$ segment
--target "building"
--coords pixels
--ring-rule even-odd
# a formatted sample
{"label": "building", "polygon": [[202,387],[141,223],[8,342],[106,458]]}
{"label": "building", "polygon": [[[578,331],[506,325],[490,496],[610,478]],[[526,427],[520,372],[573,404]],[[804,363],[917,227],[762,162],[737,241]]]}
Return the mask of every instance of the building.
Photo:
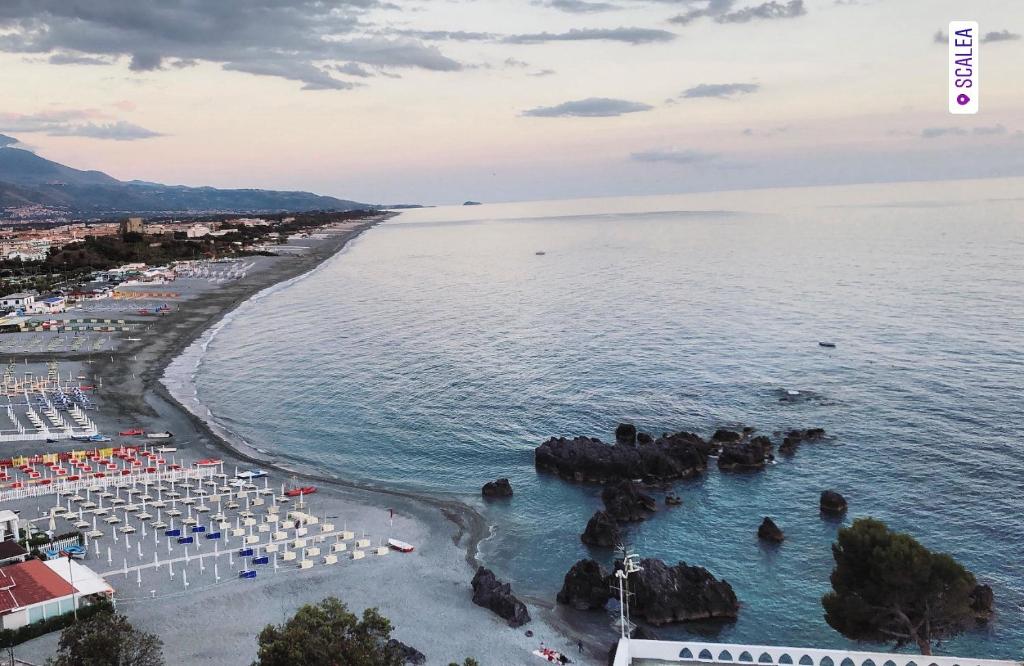
{"label": "building", "polygon": [[66,298],[62,296],[51,296],[36,302],[31,308],[31,312],[37,314],[50,314],[61,313],[66,310]]}
{"label": "building", "polygon": [[15,293],[0,297],[0,309],[8,311],[20,310],[24,312],[30,311],[35,303],[36,295],[28,293]]}
{"label": "building", "polygon": [[198,224],[194,224],[186,229],[186,238],[200,238],[211,234],[212,230],[209,226]]}
{"label": "building", "polygon": [[92,570],[69,558],[59,558],[51,561],[30,560],[0,568],[0,623],[3,629],[16,629],[49,618],[68,613],[99,598],[112,598],[114,589]]}
{"label": "building", "polygon": [[13,540],[0,541],[0,567],[10,564],[25,561],[27,557],[28,553],[25,548],[21,546],[18,542]]}
{"label": "building", "polygon": [[120,223],[119,232],[121,236],[130,233],[135,233],[140,234],[144,233],[145,227],[142,217],[131,217]]}
{"label": "building", "polygon": [[0,511],[0,541],[15,540],[18,538],[19,524],[19,519],[16,513],[6,509]]}

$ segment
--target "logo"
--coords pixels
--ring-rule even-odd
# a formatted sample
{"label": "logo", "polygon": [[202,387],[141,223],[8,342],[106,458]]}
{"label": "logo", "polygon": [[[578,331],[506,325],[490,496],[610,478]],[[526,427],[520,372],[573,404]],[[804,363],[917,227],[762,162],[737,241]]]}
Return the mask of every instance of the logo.
{"label": "logo", "polygon": [[950,21],[948,41],[949,76],[948,96],[949,113],[954,114],[978,114],[980,93],[979,82],[979,67],[980,35],[977,21]]}

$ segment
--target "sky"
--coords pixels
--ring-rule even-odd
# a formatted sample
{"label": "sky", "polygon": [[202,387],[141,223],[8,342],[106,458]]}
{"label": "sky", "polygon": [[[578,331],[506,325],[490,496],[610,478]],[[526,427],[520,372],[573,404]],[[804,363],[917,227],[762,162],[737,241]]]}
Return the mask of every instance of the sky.
{"label": "sky", "polygon": [[[177,184],[305,190],[373,203],[439,203],[530,200],[846,183],[1024,175],[1024,38],[1024,2],[1014,0],[305,0],[1,0],[0,16],[0,131],[43,156],[77,168],[100,169],[116,177]],[[954,18],[980,23],[980,113],[951,116],[947,109],[947,51],[944,33]]]}

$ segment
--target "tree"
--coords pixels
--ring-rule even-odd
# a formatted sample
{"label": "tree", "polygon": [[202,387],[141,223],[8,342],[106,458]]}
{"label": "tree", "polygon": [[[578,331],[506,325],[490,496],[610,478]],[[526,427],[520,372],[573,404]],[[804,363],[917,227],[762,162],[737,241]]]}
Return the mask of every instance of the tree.
{"label": "tree", "polygon": [[337,598],[329,597],[316,604],[306,604],[282,625],[267,625],[258,635],[258,656],[253,666],[292,666],[297,663],[309,666],[404,666],[404,657],[387,647],[392,627],[390,622],[374,608],[365,609],[360,620]]}
{"label": "tree", "polygon": [[957,635],[970,626],[976,617],[971,607],[976,581],[972,574],[947,554],[931,552],[909,535],[890,531],[884,523],[870,518],[856,520],[851,527],[841,529],[832,550],[836,564],[831,576],[833,590],[822,598],[826,623],[850,639],[894,643],[896,647],[915,643],[923,655],[930,655],[932,644]]}
{"label": "tree", "polygon": [[86,619],[73,623],[62,631],[56,656],[48,663],[54,666],[163,666],[162,641],[156,636],[134,628],[125,616],[115,612],[111,607],[100,611]]}
{"label": "tree", "polygon": [[[479,662],[478,662],[473,658],[467,657],[461,666],[479,666]],[[447,666],[460,666],[457,662],[452,662]]]}

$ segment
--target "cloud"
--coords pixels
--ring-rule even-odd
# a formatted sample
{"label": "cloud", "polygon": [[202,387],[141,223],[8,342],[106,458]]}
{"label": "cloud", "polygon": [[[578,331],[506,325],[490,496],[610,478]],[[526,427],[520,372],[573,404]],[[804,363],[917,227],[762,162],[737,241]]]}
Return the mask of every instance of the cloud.
{"label": "cloud", "polygon": [[794,18],[805,15],[806,11],[803,0],[790,0],[786,2],[771,0],[762,3],[733,10],[737,0],[706,0],[706,4],[702,7],[693,8],[668,20],[673,23],[685,25],[701,18],[710,18],[719,23],[744,23],[756,20],[768,20]]}
{"label": "cloud", "polygon": [[981,136],[988,135],[1005,135],[1008,131],[1004,125],[1000,124],[997,124],[993,126],[979,126],[972,129],[973,134]]}
{"label": "cloud", "polygon": [[621,9],[621,7],[612,3],[583,0],[534,0],[533,4],[535,5],[547,7],[570,13],[578,13],[576,14],[602,12]]}
{"label": "cloud", "polygon": [[759,84],[741,83],[729,83],[725,84],[700,84],[686,90],[682,93],[681,97],[686,98],[717,98],[724,99],[734,97],[740,95],[754,93],[760,89]]}
{"label": "cloud", "polygon": [[368,78],[375,75],[365,67],[357,63],[346,63],[342,65],[337,65],[334,67],[335,71],[352,76],[363,78]]}
{"label": "cloud", "polygon": [[[992,31],[982,34],[980,41],[984,43],[990,43],[1006,41],[1016,41],[1021,39],[1022,35],[1005,30]],[[933,42],[937,44],[947,45],[949,38],[948,33],[938,29],[933,36]]]}
{"label": "cloud", "polygon": [[523,112],[522,116],[539,117],[612,117],[632,113],[647,111],[655,108],[647,104],[624,100],[605,98],[590,98],[581,100],[566,102],[555,106],[534,108]]}
{"label": "cloud", "polygon": [[110,65],[115,62],[109,58],[83,55],[72,53],[61,52],[50,55],[48,62],[55,65]]}
{"label": "cloud", "polygon": [[103,124],[87,123],[76,125],[70,125],[48,132],[48,134],[56,136],[76,136],[106,140],[129,141],[163,136],[162,134],[125,121],[117,121]]}
{"label": "cloud", "polygon": [[777,126],[779,127],[760,129],[750,128],[746,128],[740,133],[744,136],[751,137],[770,137],[785,133],[790,130],[790,126]]}
{"label": "cloud", "polygon": [[52,136],[78,136],[99,139],[127,141],[163,136],[162,134],[125,121],[115,120],[104,122],[104,114],[91,109],[71,109],[30,114],[0,113],[0,130],[22,133],[40,133]]}
{"label": "cloud", "polygon": [[632,27],[618,27],[620,28],[602,29],[597,28],[575,29],[560,33],[544,32],[540,33],[512,35],[504,37],[501,41],[512,44],[535,44],[565,41],[614,41],[627,43],[635,45],[651,43],[668,42],[676,38],[675,34],[666,30]]}
{"label": "cloud", "polygon": [[947,136],[960,136],[967,135],[968,131],[961,127],[930,127],[922,130],[921,135],[922,138],[929,139]]}
{"label": "cloud", "polygon": [[351,62],[382,68],[415,68],[433,71],[458,71],[463,66],[433,46],[395,32],[368,36],[365,16],[369,11],[395,9],[396,5],[378,0],[219,0],[215,3],[189,0],[90,0],[84,3],[61,0],[6,0],[0,4],[0,52],[50,55],[55,64],[84,64],[83,57],[101,61],[126,61],[131,71],[145,72],[206,61],[234,71],[301,81],[307,89],[345,89],[353,86],[333,81],[326,67]]}
{"label": "cloud", "polygon": [[631,153],[631,159],[638,162],[655,163],[668,163],[680,165],[692,165],[716,160],[719,155],[691,149],[657,149],[653,150]]}
{"label": "cloud", "polygon": [[1021,39],[1021,35],[1004,29],[999,31],[991,31],[984,34],[981,41],[985,42],[1014,41]]}

